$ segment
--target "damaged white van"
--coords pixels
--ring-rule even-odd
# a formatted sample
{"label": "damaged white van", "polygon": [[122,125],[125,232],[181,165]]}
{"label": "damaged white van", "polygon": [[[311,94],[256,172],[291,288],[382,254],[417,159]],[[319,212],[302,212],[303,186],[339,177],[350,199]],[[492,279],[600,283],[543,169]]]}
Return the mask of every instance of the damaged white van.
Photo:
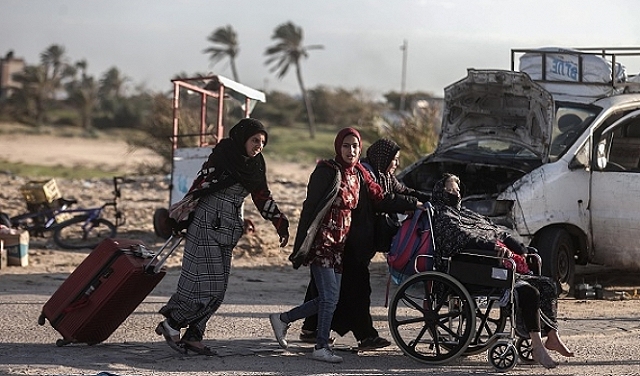
{"label": "damaged white van", "polygon": [[[444,172],[456,173],[462,180],[463,205],[492,218],[495,222],[513,229],[523,243],[537,247],[543,259],[543,273],[556,279],[565,294],[573,287],[575,265],[592,263],[634,268],[640,266],[640,84],[627,74],[619,58],[640,56],[640,49],[550,49],[512,50],[512,70],[468,70],[467,77],[445,88],[445,106],[439,143],[435,151],[403,170],[398,177],[408,186],[428,192]],[[513,69],[516,55],[520,61],[519,72]]]}

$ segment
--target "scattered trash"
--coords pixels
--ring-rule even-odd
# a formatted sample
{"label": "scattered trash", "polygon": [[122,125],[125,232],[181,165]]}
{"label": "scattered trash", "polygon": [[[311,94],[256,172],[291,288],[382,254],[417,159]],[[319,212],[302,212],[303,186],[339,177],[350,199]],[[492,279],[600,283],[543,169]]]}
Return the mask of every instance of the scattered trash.
{"label": "scattered trash", "polygon": [[624,291],[616,291],[615,293],[619,298],[619,300],[621,300],[640,299],[640,296],[637,289],[634,289],[632,295],[630,292]]}

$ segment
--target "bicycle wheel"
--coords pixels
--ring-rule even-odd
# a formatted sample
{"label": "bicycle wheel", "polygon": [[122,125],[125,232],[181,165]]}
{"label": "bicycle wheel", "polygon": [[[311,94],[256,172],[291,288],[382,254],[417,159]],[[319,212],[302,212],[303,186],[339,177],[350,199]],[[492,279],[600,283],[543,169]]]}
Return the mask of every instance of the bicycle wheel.
{"label": "bicycle wheel", "polygon": [[111,222],[105,219],[99,218],[88,222],[88,216],[87,215],[77,216],[61,223],[54,229],[53,235],[53,239],[56,244],[62,248],[69,249],[79,249],[88,248],[92,249],[105,239],[115,237],[117,232],[116,226]]}

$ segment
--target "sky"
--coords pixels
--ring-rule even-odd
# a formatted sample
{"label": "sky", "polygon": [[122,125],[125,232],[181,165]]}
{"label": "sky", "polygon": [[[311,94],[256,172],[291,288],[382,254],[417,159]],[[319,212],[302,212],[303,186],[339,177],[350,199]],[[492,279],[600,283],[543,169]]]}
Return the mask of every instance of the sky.
{"label": "sky", "polygon": [[[400,92],[404,88],[406,92],[428,92],[441,97],[446,86],[465,77],[467,68],[486,69],[511,69],[511,49],[549,47],[603,47],[640,46],[640,23],[637,19],[637,0],[296,0],[0,0],[0,57],[10,51],[30,64],[38,64],[40,53],[53,44],[62,45],[70,62],[87,60],[88,73],[98,78],[113,66],[130,79],[129,87],[139,86],[156,91],[172,90],[171,78],[178,74],[207,73],[233,77],[227,59],[213,65],[203,50],[212,45],[206,38],[217,28],[231,25],[238,35],[240,50],[237,60],[239,81],[250,87],[268,92],[275,90],[297,95],[299,88],[293,69],[281,80],[265,66],[265,50],[276,42],[271,39],[275,27],[290,21],[303,29],[303,45],[323,45],[323,49],[309,51],[309,58],[302,60],[302,73],[306,88],[321,86],[351,90],[358,89],[375,97],[391,91]],[[624,63],[630,73],[640,73],[640,58],[630,58]],[[401,47],[406,40],[406,60]]]}

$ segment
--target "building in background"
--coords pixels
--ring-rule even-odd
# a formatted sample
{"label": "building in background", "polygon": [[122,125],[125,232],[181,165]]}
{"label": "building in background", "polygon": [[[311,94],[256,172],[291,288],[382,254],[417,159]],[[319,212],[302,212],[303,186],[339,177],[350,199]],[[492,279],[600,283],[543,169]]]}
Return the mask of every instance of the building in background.
{"label": "building in background", "polygon": [[14,57],[13,51],[9,51],[4,58],[0,59],[0,101],[5,100],[11,96],[16,89],[20,89],[22,85],[13,79],[14,74],[23,72],[25,65],[24,59]]}

